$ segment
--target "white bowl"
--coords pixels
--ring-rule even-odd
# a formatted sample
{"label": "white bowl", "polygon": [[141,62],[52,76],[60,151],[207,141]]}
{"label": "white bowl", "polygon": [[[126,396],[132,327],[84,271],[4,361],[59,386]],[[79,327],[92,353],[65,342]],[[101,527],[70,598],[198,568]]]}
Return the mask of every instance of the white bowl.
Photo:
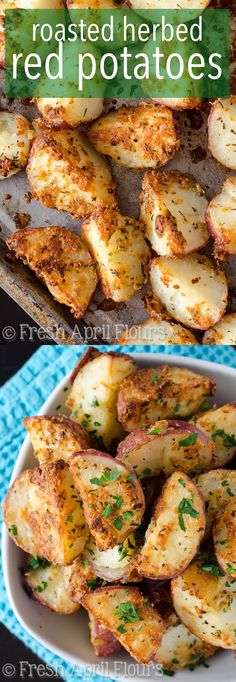
{"label": "white bowl", "polygon": [[[97,673],[103,676],[124,680],[129,677],[137,681],[146,676],[151,682],[163,676],[159,666],[140,666],[125,653],[101,659],[95,657],[89,638],[87,615],[81,607],[80,613],[69,616],[61,616],[48,610],[29,598],[22,586],[20,568],[22,564],[22,552],[11,540],[4,526],[2,546],[4,579],[10,604],[16,617],[26,631],[41,644],[48,649],[74,665],[87,668],[89,674]],[[150,366],[158,367],[159,364],[179,365],[210,376],[217,381],[217,403],[222,404],[236,400],[236,369],[214,363],[171,355],[144,353],[133,354],[141,367]],[[236,682],[236,663],[233,652],[221,650],[216,656],[209,660],[209,669],[202,666],[196,668],[191,674],[191,679],[195,682]],[[55,414],[59,405],[62,413],[66,397],[65,387],[69,382],[68,374],[59,384],[46,401],[39,414]],[[25,469],[36,465],[28,435],[22,446],[13,471],[11,482]],[[189,679],[190,673],[187,669],[176,673],[175,678],[177,682],[185,682]]]}

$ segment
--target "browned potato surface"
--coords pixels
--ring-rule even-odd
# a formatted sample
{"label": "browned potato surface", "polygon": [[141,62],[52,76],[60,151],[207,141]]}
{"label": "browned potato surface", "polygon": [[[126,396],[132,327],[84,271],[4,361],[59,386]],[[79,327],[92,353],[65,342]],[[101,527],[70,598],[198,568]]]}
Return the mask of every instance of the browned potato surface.
{"label": "browned potato surface", "polygon": [[97,150],[103,154],[108,155],[118,163],[131,168],[153,168],[164,165],[170,160],[179,149],[180,141],[172,112],[167,107],[143,103],[136,107],[130,106],[123,106],[102,116],[90,126],[88,133],[89,138]]}
{"label": "browned potato surface", "polygon": [[129,216],[123,216],[117,211],[108,209],[103,212],[92,217],[82,224],[81,234],[97,264],[98,273],[105,296],[119,302],[129,300],[142,286],[147,280],[148,270],[147,266],[151,255],[149,248],[145,240],[143,226],[140,222]]}
{"label": "browned potato surface", "polygon": [[73,128],[84,122],[90,121],[98,117],[103,111],[103,98],[70,98],[36,98],[35,101],[39,110],[39,111],[47,125],[52,128],[64,128],[69,127]]}
{"label": "browned potato surface", "polygon": [[209,148],[214,158],[221,164],[227,168],[235,170],[236,168],[235,142],[236,124],[236,96],[233,96],[227,99],[219,99],[214,102],[211,111],[208,122],[208,136]]}
{"label": "browned potato surface", "polygon": [[112,585],[94,591],[94,592],[85,596],[82,601],[84,607],[107,628],[112,631],[115,636],[136,661],[144,664],[149,662],[153,657],[161,641],[163,630],[163,622],[157,610],[153,608],[147,599],[141,594],[137,588],[117,586]]}
{"label": "browned potato surface", "polygon": [[185,418],[189,417],[197,411],[206,397],[215,394],[215,382],[207,377],[196,374],[188,370],[164,365],[157,368],[140,369],[122,381],[119,390],[117,406],[119,419],[125,430],[132,431],[140,426],[152,423],[158,419],[173,418]]}
{"label": "browned potato surface", "polygon": [[93,148],[85,136],[73,130],[53,130],[38,136],[32,146],[27,169],[28,179],[35,198],[47,207],[70,212],[74,218],[86,218],[98,209],[103,210],[106,206],[113,207],[117,205],[114,193],[114,184],[107,163]]}
{"label": "browned potato surface", "polygon": [[145,501],[141,485],[131,467],[108,455],[91,449],[74,455],[71,460],[70,467],[75,485],[81,495],[85,517],[97,545],[102,550],[107,550],[123,542],[141,523],[145,508]]}
{"label": "browned potato surface", "polygon": [[176,170],[162,173],[148,172],[144,175],[142,186],[141,201],[141,211],[140,216],[145,225],[146,235],[157,254],[169,257],[184,256],[205,246],[209,239],[209,233],[205,221],[205,214],[207,207],[207,201],[204,190],[195,180]]}
{"label": "browned potato surface", "polygon": [[194,670],[195,666],[200,665],[202,661],[211,656],[215,653],[216,648],[208,644],[197,637],[181,622],[173,610],[164,620],[164,635],[155,655],[154,660],[162,665],[165,669],[174,671],[188,666],[190,670]]}
{"label": "browned potato surface", "polygon": [[217,514],[213,527],[213,538],[216,556],[219,565],[226,575],[236,578],[236,494],[234,498],[221,510]]}
{"label": "browned potato surface", "polygon": [[137,559],[137,569],[140,574],[148,578],[163,580],[169,579],[184,570],[195,556],[205,530],[205,510],[203,500],[196,486],[187,475],[180,471],[175,471],[167,481],[159,498],[145,536],[145,542]]}
{"label": "browned potato surface", "polygon": [[91,446],[87,432],[81,426],[70,419],[62,415],[54,416],[34,416],[24,418],[23,423],[29,433],[35,456],[38,460],[40,465],[52,461],[56,461],[62,458],[67,464],[73,453],[80,450],[85,450]]}
{"label": "browned potato surface", "polygon": [[186,329],[181,325],[167,319],[158,319],[150,318],[139,324],[133,326],[123,331],[118,341],[120,345],[127,345],[131,344],[140,345],[146,344],[157,345],[161,344],[168,345],[180,344],[181,345],[196,345],[198,342],[193,333]]}
{"label": "browned potato surface", "polygon": [[72,562],[83,550],[89,534],[88,528],[84,516],[81,501],[75,493],[72,476],[67,465],[62,460],[57,462],[45,464],[40,468],[24,471],[14,482],[9,490],[4,503],[3,516],[11,537],[19,547],[30,554],[44,557],[54,564],[64,565]]}
{"label": "browned potato surface", "polygon": [[220,259],[225,257],[230,254],[236,254],[236,231],[235,216],[236,194],[236,177],[230,177],[225,182],[219,195],[213,198],[209,204],[206,213],[206,221],[212,237],[214,240],[214,248],[215,256]]}
{"label": "browned potato surface", "polygon": [[217,323],[212,327],[207,330],[204,334],[202,342],[205,345],[236,345],[236,313],[230,313],[232,314],[227,314]]}
{"label": "browned potato surface", "polygon": [[235,579],[225,575],[217,565],[216,561],[211,554],[208,557],[203,555],[198,558],[180,575],[171,581],[174,608],[183,623],[189,628],[191,632],[204,641],[211,645],[228,649],[235,649],[236,643],[236,596]]}
{"label": "browned potato surface", "polygon": [[91,591],[102,585],[102,581],[96,576],[89,563],[89,562],[84,553],[83,553],[73,561],[73,563],[64,567],[64,581],[66,590],[72,602],[79,603],[81,602],[82,597]]}
{"label": "browned potato surface", "polygon": [[228,463],[233,458],[236,453],[236,402],[234,403],[229,403],[217,409],[208,411],[201,415],[196,421],[196,425],[212,439],[215,444],[215,467],[221,467]]}
{"label": "browned potato surface", "polygon": [[[23,116],[14,112],[4,111],[0,111],[0,180],[10,177],[22,170],[26,166],[30,151],[31,143],[35,136],[34,131],[29,121]],[[0,44],[0,52],[1,50],[1,42]],[[1,51],[0,53],[0,60],[1,58]],[[0,39],[2,34],[0,33]]]}
{"label": "browned potato surface", "polygon": [[202,102],[202,98],[151,98],[153,102],[158,102],[156,103],[162,104],[173,109],[178,110],[193,109],[197,109],[201,106]]}
{"label": "browned potato surface", "polygon": [[97,279],[95,268],[92,258],[86,246],[77,234],[61,227],[53,226],[49,227],[26,229],[15,232],[7,239],[8,248],[12,251],[30,267],[43,282],[56,300],[68,306],[75,318],[80,318],[85,312],[96,289]]}

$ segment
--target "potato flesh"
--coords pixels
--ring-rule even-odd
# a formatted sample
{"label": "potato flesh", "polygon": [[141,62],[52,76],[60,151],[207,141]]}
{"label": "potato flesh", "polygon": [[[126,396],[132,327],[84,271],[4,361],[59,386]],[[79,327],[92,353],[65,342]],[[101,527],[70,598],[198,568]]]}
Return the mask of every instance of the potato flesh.
{"label": "potato flesh", "polygon": [[86,310],[95,291],[97,283],[97,278],[93,261],[87,248],[78,235],[63,228],[55,226],[50,227],[26,229],[13,233],[7,240],[8,247],[12,251],[28,265],[44,283],[54,298],[58,301],[70,307],[71,311],[75,318],[80,318]]}
{"label": "potato flesh", "polygon": [[42,202],[47,207],[70,212],[74,218],[84,218],[89,216],[94,210],[103,209],[107,206],[116,206],[116,201],[114,195],[114,186],[109,169],[105,161],[92,147],[85,136],[73,130],[56,131],[45,133],[37,137],[32,147],[27,169],[28,179],[35,198]]}
{"label": "potato flesh", "polygon": [[77,127],[80,123],[90,121],[100,116],[103,110],[103,98],[98,98],[37,98],[36,101],[39,111],[49,126],[54,127],[63,127],[67,125],[73,127]]}
{"label": "potato flesh", "polygon": [[86,554],[82,554],[74,560],[72,564],[64,567],[64,581],[66,590],[71,600],[76,603],[80,603],[83,596],[91,591],[89,589],[94,589],[94,585],[100,586],[99,585],[101,581],[97,578],[88,561],[85,555]]}
{"label": "potato flesh", "polygon": [[153,290],[155,295],[159,298],[171,316],[179,322],[192,328],[205,330],[220,320],[225,311],[227,301],[228,289],[225,274],[212,263],[209,258],[200,254],[194,254],[183,257],[183,259],[157,258],[152,261],[150,277]]}
{"label": "potato flesh", "polygon": [[79,610],[79,605],[74,603],[69,597],[65,589],[64,576],[64,567],[56,566],[51,566],[35,569],[28,572],[24,575],[26,584],[33,594],[36,600],[51,610],[61,614],[71,614]]}
{"label": "potato flesh", "polygon": [[4,520],[15,543],[25,551],[31,554],[41,556],[54,564],[64,565],[72,562],[74,558],[82,552],[89,535],[88,527],[85,521],[80,499],[74,488],[73,480],[67,465],[61,461],[46,464],[39,468],[27,470],[16,479],[8,493],[4,505]]}
{"label": "potato flesh", "polygon": [[128,582],[140,581],[140,577],[135,570],[134,565],[135,556],[137,552],[137,543],[133,534],[123,541],[123,543],[103,551],[98,548],[92,538],[90,540],[86,547],[86,555],[96,575],[109,582]]}
{"label": "potato flesh", "polygon": [[202,100],[201,98],[151,98],[152,100],[153,101],[164,105],[177,110],[188,109],[193,109],[198,108],[201,106]]}
{"label": "potato flesh", "polygon": [[90,447],[89,439],[82,428],[77,424],[71,420],[63,416],[45,417],[25,417],[24,424],[29,433],[35,456],[41,465],[48,462],[63,459],[67,464],[73,453],[81,449],[85,449]]}
{"label": "potato flesh", "polygon": [[101,117],[90,126],[88,133],[89,138],[98,151],[111,157],[119,164],[132,168],[154,168],[158,165],[164,165],[178,151],[180,144],[172,112],[165,107],[151,104],[141,104],[137,107],[123,106]]}
{"label": "potato flesh", "polygon": [[208,138],[210,150],[214,158],[224,166],[231,169],[236,170],[235,138],[236,124],[236,97],[233,96],[228,99],[218,100],[213,104],[208,123]]}
{"label": "potato flesh", "polygon": [[150,318],[142,323],[133,326],[123,332],[119,338],[119,345],[126,345],[130,343],[134,343],[137,345],[149,344],[156,345],[160,344],[169,345],[179,344],[182,345],[194,345],[198,343],[196,339],[192,333],[186,329],[170,320],[160,319],[155,320]]}
{"label": "potato flesh", "polygon": [[236,403],[229,403],[215,410],[211,410],[199,417],[196,421],[196,425],[211,438],[213,437],[213,440],[215,444],[215,467],[222,467],[230,461],[236,452]]}
{"label": "potato flesh", "polygon": [[[163,629],[163,625],[162,620],[157,611],[151,605],[141,594],[137,588],[109,586],[96,591],[83,599],[83,606],[108,629],[110,629],[121,644],[133,657],[139,663],[147,663],[152,659],[161,640]],[[135,609],[135,613],[133,622],[127,622],[124,615],[124,620],[120,617],[130,605]]]}
{"label": "potato flesh", "polygon": [[229,177],[224,184],[221,193],[210,201],[206,214],[207,223],[209,227],[212,237],[215,241],[214,246],[215,255],[219,258],[223,258],[228,254],[236,254],[236,225],[235,221],[236,199],[236,177]]}
{"label": "potato flesh", "polygon": [[0,180],[11,176],[23,169],[26,165],[30,150],[30,145],[35,135],[35,134],[28,120],[22,115],[5,111],[0,111]]}
{"label": "potato flesh", "polygon": [[202,341],[204,345],[236,345],[236,313],[232,313],[224,316],[223,319],[211,328],[208,329],[205,333]]}
{"label": "potato flesh", "polygon": [[83,501],[84,513],[92,535],[99,549],[106,550],[123,542],[141,523],[145,508],[145,502],[142,487],[131,468],[108,455],[94,450],[87,450],[87,452],[75,454],[71,461],[70,466],[74,481]]}
{"label": "potato flesh", "polygon": [[115,355],[105,353],[99,355],[94,359],[86,363],[79,371],[75,379],[67,400],[67,405],[71,411],[71,418],[83,426],[98,442],[106,448],[109,448],[114,440],[123,438],[124,433],[123,429],[117,418],[117,408],[116,404],[120,383],[127,376],[135,371],[135,363],[129,356]]}
{"label": "potato flesh", "polygon": [[150,256],[149,248],[145,240],[143,232],[143,226],[133,218],[127,216],[123,216],[116,211],[107,210],[101,214],[93,217],[84,223],[81,229],[81,236],[87,244],[97,264],[98,271],[104,293],[107,298],[111,298],[117,302],[129,300],[142,286],[147,281],[147,266]]}
{"label": "potato flesh", "polygon": [[[189,425],[181,421],[157,421],[146,430],[137,430],[128,435],[124,441],[119,444],[118,449],[118,457],[132,466],[139,477],[159,475],[161,471],[167,476],[173,473],[176,469],[180,469],[186,473],[192,473],[211,469],[214,465],[214,443],[209,439],[205,440],[200,431],[190,430]],[[194,443],[188,443],[194,433],[196,439]],[[185,440],[187,444],[182,444]]]}
{"label": "potato flesh", "polygon": [[[204,504],[196,486],[192,482],[182,471],[176,471],[167,481],[159,498],[145,536],[145,542],[137,559],[137,568],[140,574],[153,579],[169,579],[185,569],[195,555],[205,530],[205,517]],[[187,511],[182,513],[183,502],[185,502]]]}
{"label": "potato flesh", "polygon": [[[169,10],[178,9],[189,10],[190,8],[189,4],[189,0],[145,0],[145,8],[143,0],[131,0],[131,5],[135,12],[136,11],[147,9],[171,9]],[[191,9],[203,9],[209,5],[211,0],[191,0]]]}
{"label": "potato flesh", "polygon": [[155,655],[154,660],[155,661],[162,664],[165,669],[172,670],[181,669],[188,666],[194,666],[200,664],[204,658],[204,660],[215,653],[216,648],[204,642],[199,638],[192,634],[190,630],[179,620],[174,611],[164,620],[164,627],[165,627],[162,641]]}
{"label": "potato flesh", "polygon": [[213,538],[216,556],[219,565],[226,575],[230,575],[232,578],[236,578],[236,495],[234,495],[234,499],[229,502],[218,514],[215,520],[213,528]]}
{"label": "potato flesh", "polygon": [[220,510],[231,500],[232,496],[236,496],[236,471],[225,469],[216,469],[200,475],[194,479],[197,486],[206,504],[206,527],[205,536],[209,535],[213,522]]}
{"label": "potato flesh", "polygon": [[164,173],[149,172],[145,174],[142,185],[141,204],[141,212],[140,216],[145,225],[147,237],[156,253],[162,256],[172,257],[185,255],[202,247],[209,241],[209,233],[205,224],[205,212],[207,208],[207,201],[204,191],[200,185],[178,171],[172,171]]}
{"label": "potato flesh", "polygon": [[158,419],[172,418],[176,419],[177,414],[179,419],[188,417],[197,412],[205,398],[215,393],[215,385],[213,381],[206,377],[194,373],[188,370],[175,367],[162,366],[157,368],[141,369],[137,371],[131,376],[125,379],[121,383],[118,398],[118,417],[125,430],[132,431],[137,428],[146,424],[151,424]]}
{"label": "potato flesh", "polygon": [[235,580],[228,576],[224,576],[216,577],[210,573],[202,570],[202,565],[204,562],[204,558],[196,560],[180,575],[172,581],[171,585],[172,589],[173,605],[182,622],[189,628],[191,632],[209,644],[226,649],[235,649],[236,643],[236,597]]}

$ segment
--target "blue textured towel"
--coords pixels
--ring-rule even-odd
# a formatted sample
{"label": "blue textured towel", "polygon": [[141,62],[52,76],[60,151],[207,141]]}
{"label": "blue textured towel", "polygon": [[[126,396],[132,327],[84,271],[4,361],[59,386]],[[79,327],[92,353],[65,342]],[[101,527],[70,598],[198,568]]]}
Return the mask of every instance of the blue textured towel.
{"label": "blue textured towel", "polygon": [[[70,347],[62,346],[42,346],[20,370],[17,374],[0,389],[0,421],[1,443],[0,488],[3,499],[7,491],[11,474],[20,448],[25,436],[25,431],[22,424],[23,417],[30,414],[37,414],[48,396],[65,374],[73,368],[78,358],[85,350],[85,346]],[[78,668],[74,669],[71,665],[50,652],[28,635],[17,621],[8,603],[5,588],[1,579],[0,601],[1,617],[3,624],[29,647],[50,666],[55,667],[59,674],[68,682],[85,678],[85,672]],[[231,346],[215,346],[157,346],[153,347],[143,346],[116,347],[100,346],[99,350],[115,350],[119,352],[146,351],[157,353],[176,354],[214,361],[236,367],[236,353]],[[96,675],[96,682],[102,681],[103,677]]]}

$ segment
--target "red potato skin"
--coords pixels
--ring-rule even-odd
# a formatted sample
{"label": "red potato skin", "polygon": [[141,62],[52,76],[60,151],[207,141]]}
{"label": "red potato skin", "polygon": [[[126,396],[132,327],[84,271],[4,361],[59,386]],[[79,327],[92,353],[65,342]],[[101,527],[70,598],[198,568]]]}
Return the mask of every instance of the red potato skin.
{"label": "red potato skin", "polygon": [[91,615],[89,617],[89,624],[91,636],[91,642],[96,656],[107,657],[105,656],[120,652],[122,648],[119,642],[115,637],[112,632],[107,629],[97,620]]}
{"label": "red potato skin", "polygon": [[[82,368],[84,366],[89,362],[93,360],[101,355],[105,354],[101,352],[92,347],[89,347],[85,352],[84,354],[79,360],[71,374],[70,379],[70,383],[72,386],[77,375]],[[119,353],[111,351],[105,353],[108,355],[112,357],[128,357],[131,359],[133,358],[127,354],[123,353]]]}
{"label": "red potato skin", "polygon": [[173,606],[171,600],[170,589],[170,583],[166,581],[154,580],[148,578],[144,578],[142,584],[140,588],[143,593],[147,595],[150,601],[153,605],[160,613],[164,619],[168,617],[173,610]]}
{"label": "red potato skin", "polygon": [[120,461],[124,458],[127,453],[131,451],[138,446],[142,446],[149,442],[154,440],[158,440],[164,435],[168,435],[168,430],[170,434],[176,434],[177,432],[186,431],[192,433],[198,432],[203,441],[207,441],[208,437],[200,429],[189,423],[185,421],[181,420],[164,420],[168,423],[167,429],[159,434],[151,435],[147,432],[156,426],[153,424],[148,425],[147,429],[138,429],[133,431],[129,433],[125,439],[118,445],[117,453],[117,457]]}

